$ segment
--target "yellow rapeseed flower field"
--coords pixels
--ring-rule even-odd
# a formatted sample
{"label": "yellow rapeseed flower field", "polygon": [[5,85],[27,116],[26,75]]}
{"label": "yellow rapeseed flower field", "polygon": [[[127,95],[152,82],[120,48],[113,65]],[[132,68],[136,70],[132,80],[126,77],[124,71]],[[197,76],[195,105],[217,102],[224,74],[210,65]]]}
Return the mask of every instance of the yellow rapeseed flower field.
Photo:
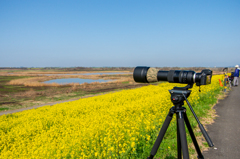
{"label": "yellow rapeseed flower field", "polygon": [[[178,84],[163,83],[158,85],[152,85],[130,90],[124,90],[114,93],[82,99],[75,101],[58,104],[25,111],[8,115],[0,116],[1,125],[0,126],[0,158],[4,159],[19,158],[137,158],[138,153],[144,150],[150,141],[152,137],[157,135],[155,132],[159,130],[170,108],[173,106],[170,100],[170,93],[167,91],[176,86],[182,87],[186,85]],[[199,88],[195,86],[191,89],[192,93],[188,99],[191,104],[197,105],[200,96],[211,92],[219,87],[218,80],[221,76],[213,76],[212,84],[201,87],[201,91],[199,94]]]}

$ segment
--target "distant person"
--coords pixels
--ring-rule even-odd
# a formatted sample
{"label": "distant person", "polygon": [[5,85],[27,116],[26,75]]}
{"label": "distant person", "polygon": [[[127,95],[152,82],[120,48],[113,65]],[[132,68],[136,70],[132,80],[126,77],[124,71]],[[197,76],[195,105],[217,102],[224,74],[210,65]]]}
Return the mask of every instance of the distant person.
{"label": "distant person", "polygon": [[233,82],[233,86],[238,86],[239,72],[239,65],[236,65],[235,68],[234,77]]}

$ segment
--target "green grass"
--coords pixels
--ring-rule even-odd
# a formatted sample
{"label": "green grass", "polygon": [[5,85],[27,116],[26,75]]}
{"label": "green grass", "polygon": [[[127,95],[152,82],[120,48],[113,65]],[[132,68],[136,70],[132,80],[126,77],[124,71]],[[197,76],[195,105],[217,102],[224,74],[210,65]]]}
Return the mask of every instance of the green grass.
{"label": "green grass", "polygon": [[10,81],[11,80],[16,79],[27,78],[30,76],[0,76],[0,83],[5,82],[5,83]]}
{"label": "green grass", "polygon": [[22,86],[16,85],[7,85],[8,82],[12,80],[17,79],[28,78],[28,76],[0,76],[0,93],[5,94],[9,93],[18,92],[29,90],[30,90],[30,88]]}
{"label": "green grass", "polygon": [[0,108],[0,112],[1,111],[9,110],[9,108]]}

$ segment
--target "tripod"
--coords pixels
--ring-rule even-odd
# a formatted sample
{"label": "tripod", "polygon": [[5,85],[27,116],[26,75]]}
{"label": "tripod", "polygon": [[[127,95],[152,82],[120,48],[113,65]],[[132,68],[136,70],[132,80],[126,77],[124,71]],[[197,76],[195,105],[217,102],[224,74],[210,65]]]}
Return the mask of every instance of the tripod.
{"label": "tripod", "polygon": [[171,90],[169,90],[169,91],[171,95],[171,100],[174,105],[169,111],[169,112],[165,120],[157,138],[151,151],[151,152],[150,156],[146,159],[151,159],[155,156],[167,129],[171,121],[174,114],[176,114],[177,128],[177,143],[178,159],[182,159],[182,155],[183,155],[183,159],[189,159],[189,155],[187,141],[186,136],[185,125],[185,123],[187,127],[192,140],[198,155],[198,159],[204,159],[204,158],[201,152],[198,144],[190,124],[186,113],[186,108],[181,106],[185,105],[183,104],[185,99],[194,116],[198,123],[199,127],[201,130],[207,142],[210,147],[214,146],[206,131],[203,126],[198,119],[190,104],[187,99],[191,92],[192,91],[187,88],[192,88],[193,84],[189,84],[185,87],[175,87]]}

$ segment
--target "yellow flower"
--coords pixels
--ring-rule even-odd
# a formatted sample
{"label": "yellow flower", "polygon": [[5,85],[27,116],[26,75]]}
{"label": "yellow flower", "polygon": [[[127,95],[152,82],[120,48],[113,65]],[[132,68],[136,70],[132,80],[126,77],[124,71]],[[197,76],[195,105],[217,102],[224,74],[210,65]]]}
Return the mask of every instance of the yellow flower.
{"label": "yellow flower", "polygon": [[[0,158],[36,158],[37,155],[40,158],[68,158],[69,154],[73,158],[118,158],[120,153],[124,159],[134,155],[136,150],[141,143],[149,144],[149,140],[156,137],[155,130],[160,131],[160,127],[164,121],[169,110],[173,105],[170,99],[170,94],[168,91],[175,87],[183,87],[183,84],[169,83],[163,83],[158,85],[152,85],[130,90],[125,90],[113,93],[109,93],[104,95],[81,99],[76,101],[62,103],[51,106],[47,106],[7,115],[0,116],[0,147],[1,149]],[[191,89],[192,91],[188,99],[190,103],[197,103],[201,99],[201,95],[208,94],[219,88],[219,82],[220,76],[213,76],[211,85],[201,86],[201,92],[199,93],[199,88],[195,86]],[[169,145],[168,149],[172,149]],[[174,115],[173,120],[176,120]]]}
{"label": "yellow flower", "polygon": [[132,142],[131,145],[132,148],[136,147],[135,146],[135,142]]}

